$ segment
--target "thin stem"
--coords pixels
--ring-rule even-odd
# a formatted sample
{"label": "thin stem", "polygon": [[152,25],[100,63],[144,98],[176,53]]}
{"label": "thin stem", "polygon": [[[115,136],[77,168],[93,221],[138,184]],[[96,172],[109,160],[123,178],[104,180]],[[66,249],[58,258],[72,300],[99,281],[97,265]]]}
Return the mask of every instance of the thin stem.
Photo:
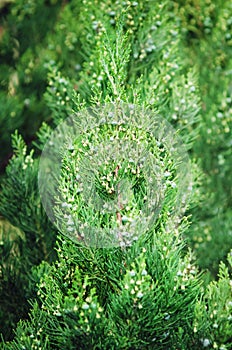
{"label": "thin stem", "polygon": [[[116,214],[117,218],[118,225],[120,229],[120,225],[121,227],[122,225],[122,216],[120,211],[124,208],[123,207],[121,201],[120,188],[120,184],[119,182],[117,187],[118,195],[118,210]],[[118,235],[120,241],[123,241],[123,238],[119,228]],[[119,164],[118,166],[117,164],[115,171],[115,176],[118,177]]]}

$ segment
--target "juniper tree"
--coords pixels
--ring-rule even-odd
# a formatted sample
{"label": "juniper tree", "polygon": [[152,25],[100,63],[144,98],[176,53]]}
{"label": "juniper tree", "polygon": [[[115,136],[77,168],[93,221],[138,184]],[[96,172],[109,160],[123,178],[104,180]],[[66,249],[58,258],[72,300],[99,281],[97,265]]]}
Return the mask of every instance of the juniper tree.
{"label": "juniper tree", "polygon": [[[91,1],[72,1],[64,10],[67,15],[74,9],[79,21],[72,20],[73,32],[66,39],[75,52],[76,43],[82,55],[80,72],[71,74],[74,70],[58,63],[48,61],[49,74],[45,100],[51,111],[51,122],[42,124],[32,150],[28,150],[21,136],[15,133],[13,137],[14,155],[7,168],[1,191],[1,214],[22,231],[18,254],[3,255],[1,271],[4,276],[11,263],[15,263],[13,279],[24,285],[21,297],[27,308],[31,307],[28,318],[18,323],[13,341],[2,343],[5,349],[186,349],[214,348],[230,349],[231,345],[231,288],[228,268],[221,263],[219,279],[204,289],[204,280],[198,271],[193,252],[187,248],[184,237],[191,226],[190,217],[192,208],[199,205],[201,194],[200,180],[203,176],[193,153],[202,123],[197,71],[188,67],[183,51],[180,29],[170,10],[170,3],[165,4],[148,1],[129,2]],[[3,248],[8,240],[3,238]],[[76,42],[76,33],[81,33]],[[227,260],[231,265],[231,255]]]}

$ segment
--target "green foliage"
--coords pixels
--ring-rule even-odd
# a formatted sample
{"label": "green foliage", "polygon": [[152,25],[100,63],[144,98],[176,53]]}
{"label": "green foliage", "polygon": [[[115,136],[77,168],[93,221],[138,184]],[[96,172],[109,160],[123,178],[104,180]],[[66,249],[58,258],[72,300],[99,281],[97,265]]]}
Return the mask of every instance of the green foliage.
{"label": "green foliage", "polygon": [[[23,231],[34,244],[43,244],[51,239],[47,233],[52,229],[42,208],[38,191],[37,175],[38,173],[38,160],[33,160],[33,150],[27,155],[27,148],[21,136],[20,137],[16,131],[12,138],[12,142],[14,151],[14,155],[11,159],[7,169],[7,176],[2,183],[0,210],[2,215]],[[42,250],[43,252],[43,256],[47,256],[49,253],[45,245]]]}
{"label": "green foliage", "polygon": [[222,262],[220,264],[218,277],[218,281],[212,281],[208,286],[203,299],[199,304],[194,329],[196,333],[201,327],[204,328],[204,340],[210,348],[219,349],[231,349],[232,343],[231,335],[232,319],[232,305],[231,300],[232,290],[231,279],[232,255],[231,252],[227,255],[229,268]]}
{"label": "green foliage", "polygon": [[[20,347],[32,348],[36,345],[42,348],[46,348],[59,349],[63,347],[71,349],[90,347],[94,349],[150,349],[155,345],[158,350],[168,346],[171,350],[181,344],[183,349],[194,344],[192,325],[194,307],[199,291],[195,268],[192,266],[189,255],[183,260],[179,258],[178,238],[175,245],[170,235],[166,235],[166,250],[163,245],[150,247],[148,252],[145,248],[134,247],[123,252],[118,248],[111,250],[92,250],[75,247],[69,242],[63,241],[58,250],[58,260],[40,279],[37,292],[39,304],[34,303],[29,322],[19,324],[16,339],[9,348],[16,349]],[[88,272],[82,264],[77,264],[83,252],[85,256],[84,262],[88,261]],[[118,275],[118,279],[113,279],[112,268],[116,271],[122,270]],[[163,261],[162,267],[156,268]],[[98,287],[93,287],[96,281]],[[160,243],[157,237],[156,242]]]}
{"label": "green foliage", "polygon": [[213,276],[217,276],[220,261],[226,261],[227,253],[231,246],[231,237],[232,221],[231,210],[228,210],[224,213],[215,213],[215,217],[193,224],[189,233],[188,238],[190,239],[194,249],[197,253],[197,260],[199,265],[204,269],[210,268],[210,271]]}
{"label": "green foliage", "polygon": [[[181,19],[180,26],[185,31],[188,44],[186,49],[190,65],[195,65],[199,73],[198,84],[202,102],[202,121],[200,131],[200,136],[193,146],[195,156],[199,159],[199,163],[204,172],[204,188],[205,198],[201,205],[201,209],[194,212],[193,220],[194,224],[188,235],[196,252],[200,266],[209,269],[215,278],[218,271],[218,264],[221,258],[226,263],[226,257],[232,245],[231,227],[231,190],[232,186],[231,179],[231,131],[232,127],[231,108],[231,56],[232,52],[231,31],[232,9],[230,1],[218,1],[188,1],[186,6],[178,7],[177,18]],[[201,21],[202,25],[196,25],[197,21]]]}
{"label": "green foliage", "polygon": [[[1,168],[2,172],[6,164],[6,159],[10,153],[10,135],[17,127],[29,143],[33,138],[42,121],[50,119],[50,112],[44,100],[43,95],[46,89],[48,68],[51,63],[58,60],[67,73],[72,75],[73,70],[76,66],[77,75],[82,60],[80,54],[79,50],[70,47],[69,38],[75,35],[75,42],[78,41],[79,33],[73,33],[73,25],[77,29],[76,23],[79,11],[75,10],[75,17],[74,12],[75,5],[74,1],[63,10],[62,1],[50,0],[52,1],[30,1],[22,0],[18,1],[14,1],[1,10],[0,37],[1,67],[0,77],[1,93],[1,113],[0,122],[1,130],[4,129],[4,134],[1,140],[2,144],[0,156]],[[57,19],[60,14],[58,24]]]}
{"label": "green foliage", "polygon": [[[231,37],[232,9],[230,1],[212,0],[165,1],[100,1],[18,0],[1,5],[0,43],[1,59],[0,83],[2,90],[0,94],[1,162],[6,163],[9,156],[9,135],[16,129],[20,130],[12,135],[13,156],[8,163],[1,184],[0,214],[14,226],[2,220],[0,243],[0,284],[2,348],[10,350],[35,349],[182,349],[231,349],[231,252],[231,187],[231,68]],[[104,145],[108,141],[126,140],[138,150],[146,145],[158,164],[156,175],[166,174],[162,205],[148,230],[146,224],[136,227],[136,237],[131,244],[97,249],[85,245],[74,229],[77,220],[96,227],[118,228],[119,222],[123,227],[141,215],[148,189],[145,174],[129,159],[131,150],[127,150],[115,163],[104,158]],[[39,156],[55,127],[72,115],[79,129],[71,148],[67,142],[69,134],[65,135],[59,156],[62,164],[58,179],[59,189],[53,215],[61,223],[60,232],[48,219],[42,206],[38,186]],[[175,128],[183,143],[183,154],[188,151],[187,170],[176,182],[179,164],[166,145],[160,144],[144,128],[154,125],[156,115],[168,122]],[[77,179],[88,179],[90,169],[94,174],[94,189],[101,200],[109,203],[117,198],[116,187],[123,186],[121,194],[127,205],[119,213],[111,212],[101,216],[92,205],[87,206]],[[140,108],[139,119],[132,125],[92,127],[91,122],[107,112],[107,103],[117,107],[128,105]],[[181,200],[187,189],[180,186],[188,182],[191,195],[186,207]],[[59,206],[67,208],[75,222],[67,221]],[[160,123],[160,134],[164,138],[165,124]],[[94,148],[100,149],[97,161]],[[33,140],[33,145],[25,145]]]}
{"label": "green foliage", "polygon": [[6,218],[16,227],[20,229],[18,234],[15,227],[4,228],[1,237],[1,310],[1,323],[5,327],[1,330],[7,337],[11,338],[13,325],[21,318],[25,318],[29,309],[28,299],[34,297],[33,292],[34,284],[31,279],[30,269],[35,265],[40,263],[43,259],[51,261],[54,257],[53,244],[54,246],[54,230],[48,220],[41,206],[39,197],[37,179],[38,165],[38,161],[33,159],[33,150],[27,155],[27,148],[21,136],[16,132],[12,137],[12,142],[14,150],[14,155],[11,159],[7,169],[7,176],[2,182],[0,210],[1,214]]}
{"label": "green foliage", "polygon": [[[25,260],[22,255],[25,238],[22,232],[12,226],[6,221],[1,220],[0,233],[0,274],[0,301],[1,299],[0,316],[1,332],[9,339],[12,335],[12,330],[21,317],[26,317],[27,313],[29,309],[27,301],[27,292],[25,287],[26,279],[25,275],[27,268]],[[19,275],[22,274],[22,277]]]}

